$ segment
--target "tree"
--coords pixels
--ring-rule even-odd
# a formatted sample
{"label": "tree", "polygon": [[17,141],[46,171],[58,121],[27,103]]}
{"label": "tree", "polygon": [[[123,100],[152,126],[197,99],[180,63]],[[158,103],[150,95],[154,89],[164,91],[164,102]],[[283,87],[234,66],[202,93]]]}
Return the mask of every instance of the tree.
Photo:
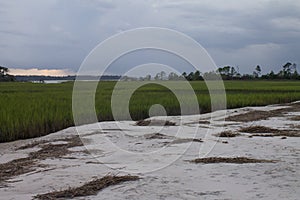
{"label": "tree", "polygon": [[234,67],[231,67],[230,70],[230,75],[229,73],[230,78],[234,78],[237,74],[237,72]]}
{"label": "tree", "polygon": [[149,74],[145,76],[144,80],[149,81],[151,80],[151,75]]}
{"label": "tree", "polygon": [[261,78],[264,79],[271,79],[271,80],[279,78],[277,77],[277,73],[276,75],[273,70],[271,72],[265,75],[262,75]]}
{"label": "tree", "polygon": [[160,73],[161,80],[166,80],[167,79],[166,74],[166,72],[162,71]]}
{"label": "tree", "polygon": [[179,77],[176,73],[172,72],[168,75],[168,80],[178,80],[179,78]]}
{"label": "tree", "polygon": [[188,73],[184,72],[183,71],[182,76],[184,79],[187,79],[187,74]]}
{"label": "tree", "polygon": [[190,72],[189,75],[188,74],[186,78],[188,81],[192,81],[194,76],[194,72]]}
{"label": "tree", "polygon": [[276,76],[273,70],[272,70],[269,75],[269,76],[271,79],[275,79],[276,77]]}
{"label": "tree", "polygon": [[0,66],[0,76],[2,76],[2,77],[7,75],[8,71],[9,72],[8,68]]}
{"label": "tree", "polygon": [[297,71],[297,64],[295,63],[293,63],[291,67],[291,68],[294,72]]}
{"label": "tree", "polygon": [[160,72],[159,74],[158,72],[154,78],[154,80],[157,80],[155,81],[160,80],[161,80]]}
{"label": "tree", "polygon": [[167,79],[166,74],[166,72],[162,71],[159,73],[158,72],[154,78],[156,80],[166,80]]}
{"label": "tree", "polygon": [[201,75],[200,71],[197,70],[194,74],[192,80],[201,80]]}
{"label": "tree", "polygon": [[8,68],[1,66],[0,67],[0,81],[15,81],[15,77],[11,75],[8,74],[9,71]]}
{"label": "tree", "polygon": [[223,68],[224,74],[228,76],[230,72],[231,67],[230,66],[226,66],[224,67]]}
{"label": "tree", "polygon": [[292,67],[292,63],[288,62],[284,65],[283,66],[283,70],[281,72],[281,76],[282,74],[283,78],[288,79],[291,77],[291,71],[292,73],[291,69],[292,71],[291,65]]}
{"label": "tree", "polygon": [[294,79],[295,80],[300,78],[298,73],[296,69],[292,75],[292,79]]}
{"label": "tree", "polygon": [[254,72],[253,73],[253,74],[255,78],[259,78],[261,74],[261,67],[258,65],[257,65]]}
{"label": "tree", "polygon": [[222,79],[229,79],[231,75],[231,73],[232,67],[228,66],[226,66],[222,68],[221,67],[217,69],[217,72],[221,75]]}

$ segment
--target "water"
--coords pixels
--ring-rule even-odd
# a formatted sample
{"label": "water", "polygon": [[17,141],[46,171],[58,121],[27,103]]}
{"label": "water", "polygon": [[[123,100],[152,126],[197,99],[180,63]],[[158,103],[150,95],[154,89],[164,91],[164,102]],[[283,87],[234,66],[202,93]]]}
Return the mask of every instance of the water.
{"label": "water", "polygon": [[71,81],[69,80],[46,80],[42,81],[31,81],[34,83],[39,83],[52,84],[56,84]]}

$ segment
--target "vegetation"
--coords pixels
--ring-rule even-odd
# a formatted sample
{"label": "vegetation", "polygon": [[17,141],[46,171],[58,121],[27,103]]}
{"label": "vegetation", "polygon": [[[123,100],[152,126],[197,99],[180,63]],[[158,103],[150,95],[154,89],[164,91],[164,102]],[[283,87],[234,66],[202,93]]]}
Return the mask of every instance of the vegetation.
{"label": "vegetation", "polygon": [[[14,82],[0,83],[0,141],[3,142],[35,137],[41,136],[74,125],[72,113],[72,96],[73,82],[57,84],[22,83]],[[300,82],[296,81],[225,81],[225,85],[227,96],[227,102],[228,108],[234,108],[248,106],[260,106],[270,104],[290,102],[300,99]],[[139,120],[147,118],[149,109],[153,104],[160,104],[164,106],[169,115],[176,115],[180,114],[180,106],[174,94],[166,88],[157,84],[147,84],[135,91],[131,98],[129,107],[131,116],[134,120]],[[99,121],[113,120],[111,109],[111,95],[116,82],[108,81],[106,82],[101,82],[101,87],[97,88],[96,99],[96,111]],[[210,97],[204,81],[192,81],[191,84],[194,89],[198,99],[200,108],[202,113],[210,111]],[[122,83],[125,88],[131,84],[131,81]],[[180,85],[179,81],[172,81],[171,84]]]}
{"label": "vegetation", "polygon": [[51,192],[44,194],[42,194],[35,196],[35,199],[44,200],[65,199],[72,199],[76,197],[84,197],[98,194],[98,192],[110,186],[116,185],[125,182],[132,181],[136,181],[140,179],[138,176],[127,175],[123,176],[111,175],[104,176],[104,177],[90,181],[81,186],[72,188],[69,188],[64,190]]}
{"label": "vegetation", "polygon": [[0,82],[4,82],[15,81],[15,80],[14,76],[8,74],[9,71],[8,68],[0,66]]}
{"label": "vegetation", "polygon": [[274,163],[277,161],[273,160],[258,159],[243,157],[232,157],[234,158],[228,157],[208,157],[206,158],[200,158],[193,160],[189,161],[192,163],[202,163],[206,164],[221,163],[232,163],[237,164],[254,163]]}
{"label": "vegetation", "polygon": [[[262,67],[259,65],[256,66],[252,74],[243,74],[243,75],[239,73],[239,68],[230,66],[219,67],[216,71],[207,72],[203,73],[199,71],[192,72],[188,73],[184,72],[180,75],[175,74],[177,73],[172,72],[168,75],[163,71],[156,74],[153,80],[186,80],[191,81],[204,80],[204,77],[208,78],[217,73],[221,76],[223,80],[300,80],[300,76],[296,68],[298,66],[294,63],[288,62],[283,65],[281,70],[277,74],[273,71],[266,74],[262,74]],[[150,80],[152,76],[148,75],[145,77],[140,77],[139,80]]]}

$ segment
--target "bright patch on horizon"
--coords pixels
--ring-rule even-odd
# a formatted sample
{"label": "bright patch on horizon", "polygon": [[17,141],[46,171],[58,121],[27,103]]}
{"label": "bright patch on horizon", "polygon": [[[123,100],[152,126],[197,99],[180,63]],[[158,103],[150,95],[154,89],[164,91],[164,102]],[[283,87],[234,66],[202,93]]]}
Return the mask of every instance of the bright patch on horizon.
{"label": "bright patch on horizon", "polygon": [[19,75],[28,76],[32,75],[43,76],[63,76],[74,75],[74,72],[71,71],[67,69],[41,69],[34,68],[30,69],[9,69],[9,73],[12,75]]}

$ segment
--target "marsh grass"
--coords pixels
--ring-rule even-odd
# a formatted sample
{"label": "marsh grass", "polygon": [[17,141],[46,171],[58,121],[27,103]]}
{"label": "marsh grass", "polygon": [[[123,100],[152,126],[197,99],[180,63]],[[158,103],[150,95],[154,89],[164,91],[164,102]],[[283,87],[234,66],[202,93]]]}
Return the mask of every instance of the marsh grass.
{"label": "marsh grass", "polygon": [[174,122],[169,121],[167,120],[168,121],[158,120],[140,120],[136,122],[136,125],[139,126],[176,126],[176,123]]}
{"label": "marsh grass", "polygon": [[258,159],[243,157],[232,157],[234,158],[228,157],[209,157],[207,158],[200,158],[193,160],[192,160],[188,162],[197,163],[211,164],[214,163],[229,163],[238,164],[255,163],[273,163],[277,161],[271,160],[262,159]]}
{"label": "marsh grass", "polygon": [[300,137],[300,131],[296,130],[284,130],[274,129],[269,127],[261,126],[248,126],[250,127],[245,127],[240,129],[239,131],[242,132],[248,133],[252,133],[251,137],[252,136],[261,137],[273,137],[277,136],[286,137]]}
{"label": "marsh grass", "polygon": [[232,131],[224,131],[220,133],[215,136],[222,137],[235,137],[241,135],[238,133],[236,133]]}
{"label": "marsh grass", "polygon": [[300,116],[294,116],[290,118],[290,120],[295,121],[300,121]]}
{"label": "marsh grass", "polygon": [[279,131],[278,129],[274,129],[269,127],[261,126],[248,126],[250,127],[245,127],[240,129],[240,132],[251,133],[278,133]]}
{"label": "marsh grass", "polygon": [[[72,96],[73,82],[53,84],[19,83],[0,83],[0,142],[5,142],[42,136],[74,125],[72,110]],[[300,82],[294,81],[224,81],[225,84],[228,108],[235,108],[249,106],[260,106],[272,104],[280,104],[295,101],[300,99]],[[141,120],[149,117],[148,111],[151,106],[155,104],[161,104],[165,109],[168,115],[181,115],[180,105],[174,94],[167,88],[153,83],[145,85],[135,91],[130,100],[129,107],[131,116],[133,120]],[[111,96],[116,82],[102,82],[96,91],[95,106],[96,113],[99,121],[109,121],[114,119],[111,110]],[[199,106],[201,113],[206,113],[211,111],[211,103],[209,93],[205,84],[203,81],[190,82],[198,99]],[[184,93],[184,88],[181,88],[180,81],[168,83],[175,88]],[[188,109],[191,97],[186,95],[184,104]],[[198,114],[191,107],[188,113],[193,114]],[[131,84],[130,82],[121,83],[125,88]],[[89,119],[85,120],[88,124]],[[128,118],[124,117],[124,120]]]}
{"label": "marsh grass", "polygon": [[[0,186],[4,182],[13,177],[31,172],[35,171],[38,167],[46,167],[46,165],[41,164],[37,161],[54,158],[61,158],[73,152],[68,149],[70,148],[80,146],[84,146],[79,136],[74,136],[69,138],[52,141],[45,141],[35,142],[27,145],[21,146],[18,150],[26,149],[30,148],[39,147],[40,149],[36,151],[29,153],[28,157],[16,159],[9,162],[0,164]],[[56,141],[57,142],[67,142],[60,144],[51,144]]]}
{"label": "marsh grass", "polygon": [[99,191],[110,186],[130,181],[135,181],[141,179],[137,176],[126,175],[124,176],[107,175],[103,177],[102,178],[93,180],[88,182],[83,185],[78,187],[70,188],[64,190],[51,192],[45,194],[41,194],[36,196],[35,199],[44,200],[65,199],[71,199],[75,197],[84,197],[93,195],[97,195]]}

